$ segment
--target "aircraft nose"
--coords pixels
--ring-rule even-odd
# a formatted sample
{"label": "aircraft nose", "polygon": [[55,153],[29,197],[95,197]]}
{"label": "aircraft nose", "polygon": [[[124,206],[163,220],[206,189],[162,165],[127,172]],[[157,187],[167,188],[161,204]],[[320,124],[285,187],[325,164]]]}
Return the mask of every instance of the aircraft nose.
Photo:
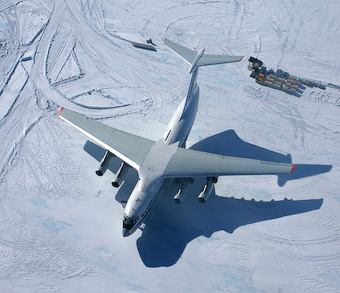
{"label": "aircraft nose", "polygon": [[123,237],[126,237],[130,235],[129,231],[130,232],[128,229],[124,228],[123,228],[122,233]]}

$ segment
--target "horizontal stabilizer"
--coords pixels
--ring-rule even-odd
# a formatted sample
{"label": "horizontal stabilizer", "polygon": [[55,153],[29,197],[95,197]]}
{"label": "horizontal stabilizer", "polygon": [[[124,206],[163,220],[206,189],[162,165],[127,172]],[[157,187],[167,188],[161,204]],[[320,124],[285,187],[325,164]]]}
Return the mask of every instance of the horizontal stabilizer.
{"label": "horizontal stabilizer", "polygon": [[[190,74],[192,71],[193,67],[205,66],[210,65],[221,64],[241,61],[243,58],[243,56],[235,56],[221,55],[203,54],[199,56],[202,51],[198,53],[197,52],[187,48],[165,38],[164,44],[172,51],[190,65]],[[198,61],[196,57],[200,57]]]}
{"label": "horizontal stabilizer", "polygon": [[191,65],[195,58],[197,54],[198,53],[194,51],[178,44],[167,39],[164,40],[164,45],[165,45],[172,51],[190,65]]}
{"label": "horizontal stabilizer", "polygon": [[197,64],[197,66],[204,66],[211,65],[228,63],[237,62],[241,61],[243,58],[243,56],[236,56],[218,55],[204,54],[201,58]]}

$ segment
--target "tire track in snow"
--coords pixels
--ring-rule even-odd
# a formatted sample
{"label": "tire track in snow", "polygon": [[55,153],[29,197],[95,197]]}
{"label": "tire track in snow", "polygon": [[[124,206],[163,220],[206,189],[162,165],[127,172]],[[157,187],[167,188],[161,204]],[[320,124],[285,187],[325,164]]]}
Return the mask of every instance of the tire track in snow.
{"label": "tire track in snow", "polygon": [[284,244],[304,247],[305,246],[312,246],[310,245],[316,246],[340,241],[340,233],[335,234],[324,237],[314,239],[302,240],[290,239],[271,235],[271,234],[266,233],[259,231],[254,231],[249,233],[255,238],[265,240],[268,242],[279,244]]}
{"label": "tire track in snow", "polygon": [[[53,88],[50,84],[48,78],[46,74],[46,67],[49,61],[49,49],[54,36],[60,24],[64,19],[64,15],[66,10],[66,6],[64,1],[60,1],[55,6],[50,16],[43,32],[40,39],[36,50],[37,54],[35,54],[32,67],[29,73],[29,79],[33,86],[38,88],[46,96],[51,100],[58,105],[62,105],[65,107],[74,109],[75,108],[83,108],[73,103],[58,91]],[[74,43],[70,42],[68,44],[74,45]]]}
{"label": "tire track in snow", "polygon": [[[78,39],[77,43],[84,47],[87,53],[105,76],[107,72],[114,72],[110,66],[110,65],[114,59],[113,66],[121,68],[130,72],[127,76],[136,76],[133,72],[133,68],[129,68],[124,60],[120,58],[114,58],[115,54],[111,49],[115,48],[120,51],[120,47],[104,36],[99,33],[93,26],[89,25],[88,21],[81,12],[82,6],[78,6],[78,2],[63,2],[62,7],[58,7],[58,10],[62,10],[72,19],[77,19],[77,22],[72,22],[72,29],[76,35],[83,37]],[[89,116],[95,117],[99,115],[103,117],[110,117],[118,115],[122,115],[122,113],[117,114],[111,110],[118,108],[112,107],[105,108],[101,107],[87,107],[80,103],[76,103],[69,98],[65,96],[55,88],[53,89],[47,89],[51,94],[44,95],[48,96],[56,103],[83,113]],[[116,74],[117,79],[115,82],[122,84],[132,83],[130,81],[125,80],[125,74]],[[60,11],[59,11],[50,17],[53,18],[53,28],[59,23]],[[40,77],[37,81],[38,88],[44,92],[46,88],[48,86],[44,80],[45,85],[43,87]],[[50,29],[48,33],[45,37],[45,43],[51,40],[52,36],[55,32]],[[113,52],[111,57],[108,61],[107,57],[107,52]],[[135,112],[133,110],[126,110],[126,116],[128,113]],[[47,50],[47,45],[45,44],[43,50]],[[48,62],[46,55],[45,64]],[[132,82],[137,84],[137,82],[133,81]],[[52,94],[53,90],[55,94]]]}
{"label": "tire track in snow", "polygon": [[241,29],[241,27],[245,17],[245,1],[243,0],[234,0],[234,11],[235,15],[230,29],[228,35],[227,39],[236,39],[238,36]]}
{"label": "tire track in snow", "polygon": [[[48,185],[50,190],[52,185],[53,192],[50,192],[48,197],[53,199],[61,197],[68,192],[66,191],[76,194],[70,186],[68,190],[66,190],[62,187],[64,183],[61,176],[56,178],[53,175],[57,166],[48,164],[47,165],[41,164],[42,159],[34,159],[37,158],[44,158],[45,156],[46,149],[35,149],[28,144],[24,142],[25,146],[25,161],[31,171],[30,176],[34,176],[41,187]],[[49,118],[44,118],[50,122],[46,123],[43,123],[45,129],[47,128],[53,139],[46,139],[39,128],[36,134],[38,136],[38,140],[45,146],[49,149],[54,149],[49,145],[54,145],[58,138],[58,128],[55,124],[53,120]],[[30,125],[25,132],[25,138],[35,125],[41,120],[42,120],[43,116],[40,116],[35,122]],[[64,163],[61,158],[63,156],[59,155],[57,156],[61,166],[64,166]],[[44,179],[47,179],[48,183],[43,182]]]}
{"label": "tire track in snow", "polygon": [[280,1],[282,9],[280,11],[280,18],[290,19],[286,23],[287,27],[281,28],[281,21],[277,20],[278,16],[270,11],[270,9],[263,0],[261,0],[262,5],[261,14],[272,24],[272,28],[276,34],[279,40],[280,44],[280,55],[277,64],[280,65],[283,59],[286,52],[291,50],[295,48],[297,42],[300,34],[301,27],[303,23],[301,16],[296,11],[295,7],[295,3],[290,1]]}
{"label": "tire track in snow", "polygon": [[[23,122],[20,118],[20,116],[17,111],[20,113],[27,103],[24,102],[24,106],[19,100],[22,95],[20,95],[15,99],[15,103],[19,103],[15,109],[11,108],[8,114],[0,122],[0,133],[2,137],[11,138],[16,137],[14,141],[10,139],[6,139],[2,144],[2,149],[0,153],[0,164],[2,164],[0,172],[0,183],[3,182],[8,169],[13,162],[16,156],[23,137],[21,130],[23,127]],[[13,125],[18,126],[13,130]],[[17,136],[13,133],[17,130]],[[22,94],[25,88],[23,88],[21,92]],[[16,122],[19,121],[19,123]]]}
{"label": "tire track in snow", "polygon": [[0,98],[1,96],[5,90],[9,83],[16,70],[18,66],[20,61],[24,54],[22,53],[17,60],[12,69],[8,74],[8,77],[4,83],[4,84],[0,91]]}
{"label": "tire track in snow", "polygon": [[[5,108],[1,109],[4,110],[6,108],[6,113],[2,115],[1,114],[0,121],[0,127],[5,124],[5,121],[8,116],[12,111],[25,87],[28,80],[28,76],[25,72],[25,70],[17,70],[16,74],[21,75],[20,78],[24,75],[26,76],[24,77],[23,78],[23,84],[16,94],[13,100],[9,101],[11,99],[12,99],[13,92],[16,92],[16,89],[7,89],[2,96],[2,99],[8,100],[9,104],[9,105],[5,102],[3,106]],[[13,82],[13,86],[16,87],[18,86],[18,80],[14,81]],[[8,93],[7,97],[3,97],[5,96],[7,92],[9,92]],[[4,103],[4,100],[0,101]]]}
{"label": "tire track in snow", "polygon": [[[263,232],[256,229],[256,231],[252,231],[248,232],[254,240],[262,245],[271,246],[275,253],[285,257],[289,259],[295,260],[306,261],[335,261],[340,258],[340,250],[329,250],[329,247],[340,247],[336,244],[340,242],[340,233],[338,232],[334,234],[332,230],[332,235],[330,235],[313,239],[297,239],[296,235],[292,235],[291,238],[286,238],[272,235],[267,232]],[[320,253],[316,253],[317,250]],[[289,247],[289,249],[285,248]]]}
{"label": "tire track in snow", "polygon": [[78,252],[73,250],[67,246],[49,231],[15,212],[8,207],[5,208],[0,200],[0,212],[2,221],[5,225],[6,229],[1,231],[0,236],[0,244],[3,244],[0,254],[1,259],[5,261],[1,263],[0,279],[17,278],[19,277],[39,275],[39,276],[52,274],[59,278],[66,278],[76,275],[81,274],[81,276],[87,275],[91,273],[91,269],[81,264],[79,259]]}
{"label": "tire track in snow", "polygon": [[3,2],[7,2],[5,3],[0,3],[0,13],[7,9],[13,7],[11,6],[15,6],[24,1],[22,0],[15,0],[9,1],[11,0],[7,0]]}

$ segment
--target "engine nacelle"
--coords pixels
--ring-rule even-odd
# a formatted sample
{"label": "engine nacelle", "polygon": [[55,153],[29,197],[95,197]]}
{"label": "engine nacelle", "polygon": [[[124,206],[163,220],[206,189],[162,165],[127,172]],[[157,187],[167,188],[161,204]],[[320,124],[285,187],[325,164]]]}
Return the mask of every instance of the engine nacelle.
{"label": "engine nacelle", "polygon": [[111,152],[107,151],[106,152],[102,160],[101,161],[99,166],[97,170],[95,171],[98,176],[102,176],[105,173],[109,166],[109,164],[111,160],[114,156]]}
{"label": "engine nacelle", "polygon": [[180,204],[183,200],[186,194],[187,190],[189,186],[189,184],[191,184],[195,181],[191,178],[185,178],[181,186],[178,191],[174,197],[174,199],[175,203]]}
{"label": "engine nacelle", "polygon": [[198,197],[198,201],[201,203],[205,203],[208,199],[210,195],[215,183],[217,183],[217,178],[215,177],[209,177],[208,176],[207,181]]}
{"label": "engine nacelle", "polygon": [[122,162],[122,163],[118,171],[117,171],[115,179],[112,182],[112,186],[116,188],[118,188],[124,180],[125,177],[128,171],[129,167],[129,165],[124,162]]}

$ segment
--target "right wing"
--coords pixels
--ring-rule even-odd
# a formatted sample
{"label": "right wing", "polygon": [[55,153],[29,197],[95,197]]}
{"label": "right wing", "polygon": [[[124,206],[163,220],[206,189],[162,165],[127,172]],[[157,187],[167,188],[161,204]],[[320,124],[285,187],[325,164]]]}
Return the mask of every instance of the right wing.
{"label": "right wing", "polygon": [[168,178],[192,177],[215,177],[227,175],[262,175],[271,174],[292,173],[296,165],[285,163],[280,163],[263,161],[259,160],[220,155],[188,149],[178,148],[178,149],[169,162],[164,172],[163,176]]}
{"label": "right wing", "polygon": [[77,129],[97,143],[104,149],[108,150],[131,166],[138,170],[140,166],[149,152],[154,141],[131,134],[108,126],[79,113],[63,108],[59,112],[59,117]]}

